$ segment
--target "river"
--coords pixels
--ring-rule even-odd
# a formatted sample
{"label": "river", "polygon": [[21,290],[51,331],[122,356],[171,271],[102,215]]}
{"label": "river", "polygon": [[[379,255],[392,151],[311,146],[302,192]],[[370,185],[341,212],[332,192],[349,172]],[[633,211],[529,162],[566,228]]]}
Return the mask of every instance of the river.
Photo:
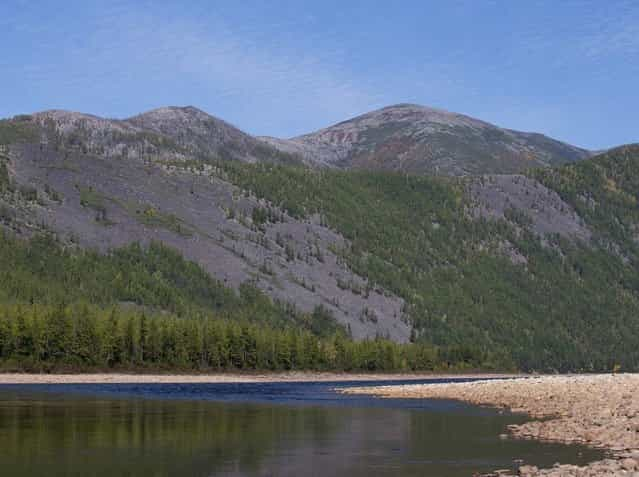
{"label": "river", "polygon": [[[540,466],[552,466],[554,462],[582,464],[601,457],[601,452],[582,447],[504,438],[507,425],[522,422],[525,417],[450,401],[387,400],[339,394],[336,390],[352,383],[201,384],[0,385],[0,466],[3,475],[15,477],[52,476],[345,476],[352,477],[391,476],[468,477],[474,473],[503,468],[515,468],[523,462]],[[381,384],[357,382],[356,386]]]}

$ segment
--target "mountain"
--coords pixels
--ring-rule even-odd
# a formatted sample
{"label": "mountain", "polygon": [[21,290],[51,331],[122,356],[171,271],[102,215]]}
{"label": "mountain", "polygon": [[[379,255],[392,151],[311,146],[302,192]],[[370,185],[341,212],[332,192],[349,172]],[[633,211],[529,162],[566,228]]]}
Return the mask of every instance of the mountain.
{"label": "mountain", "polygon": [[54,110],[33,114],[34,121],[56,132],[54,141],[63,141],[70,146],[82,144],[86,151],[114,157],[147,158],[182,161],[188,158],[203,160],[237,160],[250,163],[267,162],[302,164],[313,167],[394,171],[456,176],[490,173],[517,173],[533,167],[546,167],[578,161],[591,156],[592,152],[560,142],[537,133],[525,133],[502,128],[462,115],[416,105],[401,104],[374,111],[316,132],[288,140],[268,137],[254,137],[222,120],[191,106],[159,108],[124,120],[113,120],[74,112]]}
{"label": "mountain", "polygon": [[[106,251],[138,242],[148,244],[154,240],[165,243],[199,264],[209,273],[230,287],[238,288],[249,281],[275,299],[292,304],[300,311],[310,313],[322,305],[356,338],[388,337],[400,342],[408,341],[411,330],[404,317],[402,299],[373,286],[343,263],[338,251],[349,245],[342,235],[326,227],[319,215],[301,219],[292,217],[279,207],[245,192],[229,181],[200,144],[203,138],[216,138],[205,144],[225,144],[226,134],[245,139],[232,129],[223,129],[222,138],[214,133],[217,123],[188,108],[177,113],[153,112],[123,122],[64,112],[46,112],[4,123],[4,130],[24,138],[12,144],[12,138],[6,139],[5,168],[14,187],[7,196],[3,214],[8,226],[15,232],[29,235],[32,230],[52,230],[65,242],[76,243],[83,247]],[[186,121],[189,125],[182,133],[169,127]],[[233,150],[239,154],[241,142]],[[201,153],[205,159],[198,162]]]}
{"label": "mountain", "polygon": [[254,162],[268,160],[281,160],[283,155],[279,154],[263,142],[243,132],[237,128],[196,108],[190,107],[168,107],[156,109],[128,119],[125,122],[145,131],[149,131],[170,139],[186,150],[188,154],[198,157],[213,157]]}
{"label": "mountain", "polygon": [[532,167],[545,167],[573,162],[591,156],[592,152],[534,133],[527,133],[506,129],[463,115],[417,105],[399,104],[368,113],[315,132],[288,140],[272,138],[262,138],[267,142],[285,152],[302,156],[307,162],[323,166],[447,175],[462,175],[486,173],[516,173]]}
{"label": "mountain", "polygon": [[636,194],[639,177],[639,146],[625,146],[574,164],[533,170],[523,175],[486,175],[458,178],[411,175],[370,171],[306,170],[261,164],[229,166],[229,180],[280,206],[297,218],[320,213],[328,224],[352,243],[341,255],[355,272],[404,299],[416,341],[448,346],[464,346],[468,355],[489,351],[507,360],[512,359],[521,370],[606,370],[619,363],[626,369],[638,369],[639,353],[635,348],[635,338],[639,332],[639,217]]}
{"label": "mountain", "polygon": [[[97,306],[139,306],[159,312],[198,315],[211,308],[224,310],[228,317],[253,317],[291,329],[342,330],[357,340],[385,337],[399,343],[414,342],[428,350],[412,356],[421,366],[516,367],[527,370],[608,370],[614,363],[636,370],[639,357],[634,338],[639,332],[639,218],[638,211],[639,146],[624,146],[587,159],[510,174],[449,175],[409,174],[372,168],[300,167],[300,151],[279,152],[270,146],[266,156],[247,158],[252,141],[192,108],[168,108],[126,120],[109,120],[67,112],[47,112],[0,121],[0,227],[17,239],[3,237],[0,246],[6,265],[0,276],[0,303],[53,304],[65,299],[63,282],[72,290],[65,298]],[[365,369],[380,349],[363,347],[360,364]],[[36,239],[43,233],[54,237],[54,245]],[[223,290],[241,290],[239,303]],[[234,153],[216,154],[215,144]],[[469,128],[485,127],[463,118]],[[32,236],[35,245],[19,245]]]}
{"label": "mountain", "polygon": [[247,162],[270,161],[300,162],[297,158],[287,156],[262,141],[247,134],[235,127],[196,108],[190,107],[168,107],[156,109],[124,120],[106,119],[91,115],[68,111],[54,110],[37,113],[32,116],[33,120],[50,132],[47,138],[55,144],[62,143],[68,146],[81,146],[85,152],[91,152],[112,157],[133,158],[155,158],[160,157],[165,160],[183,160],[187,158],[207,159],[212,157],[218,159],[239,160]]}

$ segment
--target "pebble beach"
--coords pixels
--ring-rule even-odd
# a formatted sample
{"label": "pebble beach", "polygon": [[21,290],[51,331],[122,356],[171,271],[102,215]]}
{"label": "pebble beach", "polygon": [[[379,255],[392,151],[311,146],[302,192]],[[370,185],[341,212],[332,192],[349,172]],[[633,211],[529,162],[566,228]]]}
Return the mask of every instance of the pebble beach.
{"label": "pebble beach", "polygon": [[[609,451],[609,457],[582,467],[558,463],[551,468],[541,469],[527,465],[521,466],[515,475],[560,477],[617,476],[639,477],[639,375],[629,374],[603,375],[552,376],[489,380],[461,383],[392,385],[373,387],[348,388],[345,393],[367,394],[385,398],[454,399],[478,405],[496,407],[529,415],[532,419],[524,424],[509,426],[507,438],[522,438],[583,444]],[[512,476],[510,471],[497,471],[491,475]]]}

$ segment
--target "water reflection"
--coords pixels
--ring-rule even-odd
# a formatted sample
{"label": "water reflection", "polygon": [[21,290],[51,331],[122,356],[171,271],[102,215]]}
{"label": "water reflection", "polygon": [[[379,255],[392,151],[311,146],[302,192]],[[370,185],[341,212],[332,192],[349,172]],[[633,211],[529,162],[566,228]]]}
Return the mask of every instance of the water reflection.
{"label": "water reflection", "polygon": [[507,424],[520,418],[490,414],[389,407],[265,404],[99,397],[26,393],[22,391],[0,391],[0,462],[3,475],[19,476],[237,476],[340,476],[359,477],[375,475],[430,476],[469,476],[475,471],[512,466],[513,457],[544,466],[556,462],[576,462],[597,458],[599,454],[573,447],[499,439]]}

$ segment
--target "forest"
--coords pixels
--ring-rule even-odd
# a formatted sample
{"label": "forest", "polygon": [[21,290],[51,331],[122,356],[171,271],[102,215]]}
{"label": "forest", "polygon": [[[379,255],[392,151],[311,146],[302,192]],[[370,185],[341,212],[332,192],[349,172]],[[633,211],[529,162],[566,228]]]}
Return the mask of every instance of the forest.
{"label": "forest", "polygon": [[[391,172],[318,170],[265,164],[218,163],[220,175],[253,194],[283,208],[296,217],[319,213],[325,223],[351,240],[352,246],[340,252],[353,270],[408,300],[417,342],[440,346],[465,346],[502,356],[503,363],[512,360],[519,369],[530,371],[605,371],[619,363],[624,369],[637,370],[639,354],[633,340],[639,333],[639,280],[636,273],[635,240],[637,227],[636,188],[631,187],[639,176],[639,155],[636,146],[570,166],[528,172],[573,204],[595,232],[592,243],[583,243],[556,236],[535,236],[526,220],[488,221],[471,217],[472,200],[469,196],[466,179],[407,175]],[[497,251],[506,240],[527,259],[525,265],[515,264]],[[627,256],[616,253],[613,239],[620,239]],[[597,194],[590,205],[577,198]]]}
{"label": "forest", "polygon": [[322,338],[307,330],[297,328],[277,329],[255,323],[226,320],[209,315],[183,317],[114,307],[103,309],[85,304],[71,306],[0,305],[0,361],[6,370],[50,371],[55,370],[89,370],[96,369],[210,371],[243,370],[401,371],[421,371],[474,369],[490,367],[490,361],[478,361],[471,351],[463,348],[443,349],[412,344],[403,345],[380,339],[355,342],[341,332]]}
{"label": "forest", "polygon": [[489,353],[480,353],[466,346],[440,347],[418,344],[398,344],[382,339],[354,342],[321,306],[312,313],[301,313],[284,304],[275,303],[251,284],[244,284],[237,293],[214,280],[196,264],[186,261],[175,251],[158,243],[151,243],[146,247],[136,244],[104,254],[91,251],[65,249],[50,236],[37,236],[27,242],[5,234],[0,234],[0,259],[5,265],[0,273],[0,366],[6,370],[51,371],[56,370],[174,370],[189,371],[262,370],[407,371],[472,369],[504,367]]}

